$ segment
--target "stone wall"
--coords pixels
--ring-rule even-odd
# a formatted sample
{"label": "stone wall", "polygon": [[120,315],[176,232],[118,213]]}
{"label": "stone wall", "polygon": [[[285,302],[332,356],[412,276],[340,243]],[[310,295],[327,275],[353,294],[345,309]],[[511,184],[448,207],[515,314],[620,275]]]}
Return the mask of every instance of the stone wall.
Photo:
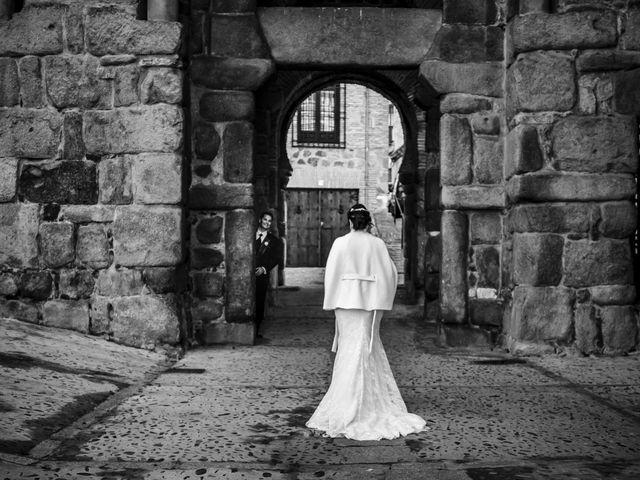
{"label": "stone wall", "polygon": [[180,24],[136,20],[137,1],[96,2],[31,0],[8,20],[0,20],[0,191],[0,316],[103,335],[121,343],[150,348],[159,343],[178,344],[181,318],[178,299],[184,282],[179,268],[183,258],[182,167],[182,75],[179,53],[182,29]]}
{"label": "stone wall", "polygon": [[635,307],[636,296],[630,239],[636,229],[637,212],[634,202],[638,164],[638,131],[640,64],[640,10],[619,7],[627,2],[593,2],[581,0],[556,0],[551,14],[545,2],[521,1],[519,11],[510,19],[507,30],[508,57],[506,111],[509,129],[506,141],[505,173],[511,205],[506,222],[506,247],[512,259],[511,277],[508,284],[511,295],[504,323],[506,344],[513,352],[532,352],[574,349],[583,353],[624,353],[638,347],[638,325]]}

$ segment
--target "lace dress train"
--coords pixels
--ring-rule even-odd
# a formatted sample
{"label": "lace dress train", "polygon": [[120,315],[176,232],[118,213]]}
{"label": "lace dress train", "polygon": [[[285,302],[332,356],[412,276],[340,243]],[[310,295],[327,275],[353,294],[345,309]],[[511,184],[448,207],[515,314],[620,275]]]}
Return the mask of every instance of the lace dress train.
{"label": "lace dress train", "polygon": [[379,327],[383,312],[379,311],[374,312],[354,309],[336,309],[336,336],[337,350],[330,387],[311,418],[306,425],[311,428],[323,431],[332,438],[341,436],[356,440],[371,440],[390,439],[424,430],[425,422],[420,416],[409,413],[398,389],[379,335]]}

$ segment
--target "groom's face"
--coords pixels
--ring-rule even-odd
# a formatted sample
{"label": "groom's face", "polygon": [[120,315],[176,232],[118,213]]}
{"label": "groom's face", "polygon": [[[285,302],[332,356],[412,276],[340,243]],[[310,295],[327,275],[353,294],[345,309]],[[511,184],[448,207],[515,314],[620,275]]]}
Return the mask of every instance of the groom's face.
{"label": "groom's face", "polygon": [[260,222],[260,227],[265,230],[269,230],[271,226],[272,222],[272,217],[266,214],[261,217]]}

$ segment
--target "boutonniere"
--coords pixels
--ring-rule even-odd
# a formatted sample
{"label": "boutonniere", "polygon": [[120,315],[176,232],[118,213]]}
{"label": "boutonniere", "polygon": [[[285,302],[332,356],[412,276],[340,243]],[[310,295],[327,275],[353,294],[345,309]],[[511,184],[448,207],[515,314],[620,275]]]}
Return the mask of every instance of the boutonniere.
{"label": "boutonniere", "polygon": [[269,241],[267,240],[265,240],[264,243],[265,247],[269,245]]}

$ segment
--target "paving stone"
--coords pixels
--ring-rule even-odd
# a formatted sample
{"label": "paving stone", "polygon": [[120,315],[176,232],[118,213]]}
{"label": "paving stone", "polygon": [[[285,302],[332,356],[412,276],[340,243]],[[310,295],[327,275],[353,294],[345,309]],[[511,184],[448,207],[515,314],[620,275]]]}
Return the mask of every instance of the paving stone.
{"label": "paving stone", "polygon": [[504,72],[502,64],[498,62],[474,63],[452,63],[435,60],[428,60],[420,63],[420,76],[424,80],[440,94],[457,93],[496,97],[503,97],[502,83]]}
{"label": "paving stone", "polygon": [[61,267],[73,261],[75,257],[75,239],[74,237],[75,229],[73,224],[68,222],[45,222],[40,224],[39,235],[39,245],[43,261],[50,267]]}
{"label": "paving stone", "polygon": [[18,105],[20,98],[20,89],[18,77],[18,67],[15,59],[9,58],[0,58],[0,106],[5,107]]}
{"label": "paving stone", "polygon": [[440,125],[440,135],[442,147],[441,160],[441,181],[442,185],[466,185],[471,183],[472,175],[472,139],[470,127],[467,119],[450,115],[445,115],[441,118]]}
{"label": "paving stone", "polygon": [[43,325],[74,330],[85,333],[89,331],[89,309],[87,300],[48,300],[43,307]]}
{"label": "paving stone", "polygon": [[563,283],[568,286],[579,287],[602,285],[633,284],[633,276],[630,248],[628,241],[603,238],[597,241],[583,240],[566,240],[563,259],[564,278]]}
{"label": "paving stone", "polygon": [[46,90],[48,97],[54,106],[61,109],[74,107],[88,109],[92,108],[101,109],[110,108],[112,103],[112,88],[110,82],[102,78],[100,74],[100,65],[98,59],[92,56],[49,56],[44,58]]}
{"label": "paving stone", "polygon": [[50,297],[53,289],[53,282],[51,274],[47,271],[28,271],[23,273],[20,278],[20,292],[22,296],[38,300],[44,300]]}
{"label": "paving stone", "polygon": [[141,154],[130,157],[132,175],[132,188],[133,198],[137,203],[150,204],[176,204],[180,202],[182,197],[182,159],[180,155],[173,154],[154,153],[150,154]]}
{"label": "paving stone", "polygon": [[16,196],[17,179],[19,160],[16,158],[0,158],[0,202],[5,202],[10,201]]}
{"label": "paving stone", "polygon": [[140,96],[142,103],[149,104],[161,103],[180,104],[182,100],[183,76],[180,70],[169,68],[147,68],[144,74],[140,86]]}
{"label": "paving stone", "polygon": [[59,293],[62,298],[75,300],[83,298],[89,298],[93,291],[95,283],[95,280],[91,271],[87,270],[61,269],[59,275]]}
{"label": "paving stone", "polygon": [[26,199],[32,202],[45,203],[72,204],[93,204],[98,202],[98,182],[95,163],[91,161],[67,160],[61,161],[24,165],[19,179],[19,189]]}
{"label": "paving stone", "polygon": [[40,57],[28,55],[21,58],[18,63],[20,82],[20,95],[23,107],[30,108],[39,108],[45,105],[43,94],[44,93]]}
{"label": "paving stone", "polygon": [[514,281],[518,284],[541,286],[549,286],[558,285],[562,277],[562,260],[564,240],[560,235],[538,234],[514,234],[513,241]]}
{"label": "paving stone", "polygon": [[39,222],[38,217],[38,205],[13,203],[14,204],[0,204],[0,243],[3,247],[0,251],[0,264],[12,267],[37,267],[38,247],[37,239]]}
{"label": "paving stone", "polygon": [[76,256],[77,261],[91,268],[96,269],[107,267],[109,264],[109,242],[104,228],[102,224],[93,223],[95,224],[83,225],[79,226],[77,233]]}
{"label": "paving stone", "polygon": [[55,156],[60,140],[63,122],[63,115],[51,110],[12,108],[0,109],[0,157],[50,158]]}
{"label": "paving stone", "polygon": [[0,23],[0,37],[4,40],[0,46],[0,56],[45,55],[62,53],[63,47],[63,31],[62,27],[64,7],[60,5],[49,4],[47,5],[35,5],[25,9],[13,15],[11,21]]}

